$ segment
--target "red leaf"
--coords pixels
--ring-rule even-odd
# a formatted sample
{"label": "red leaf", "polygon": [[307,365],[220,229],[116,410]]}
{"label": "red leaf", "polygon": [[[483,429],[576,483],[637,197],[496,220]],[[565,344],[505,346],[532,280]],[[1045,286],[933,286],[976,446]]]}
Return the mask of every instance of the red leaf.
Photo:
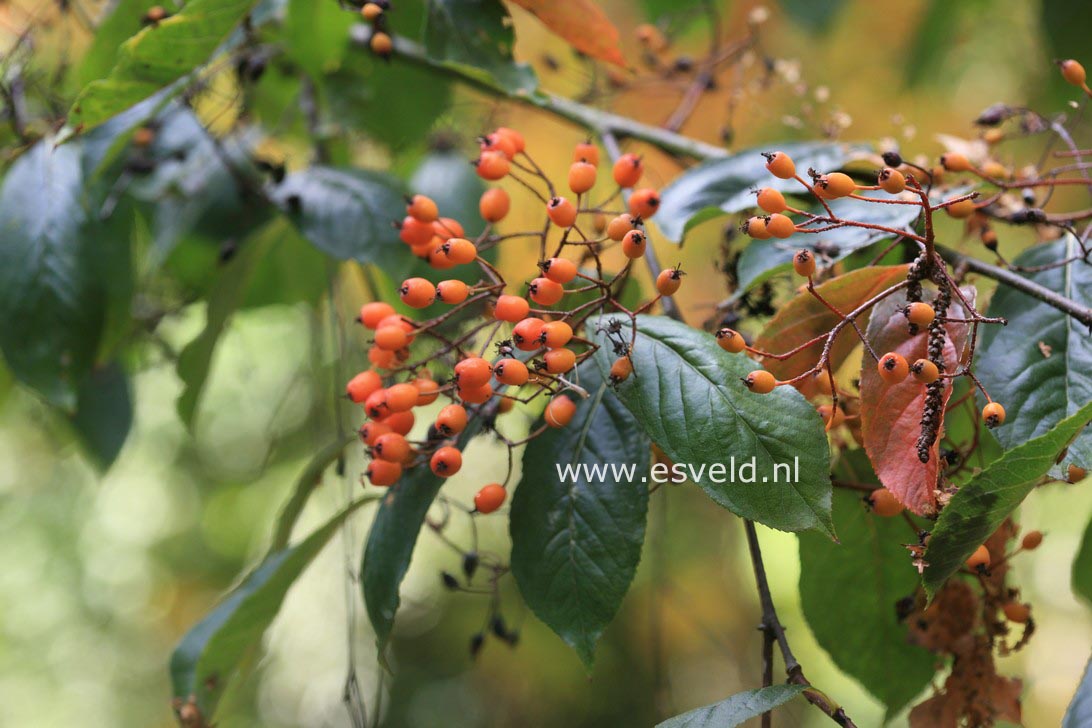
{"label": "red leaf", "polygon": [[[925,386],[911,376],[899,384],[889,385],[882,380],[872,357],[864,357],[861,380],[861,419],[865,449],[882,484],[913,512],[921,515],[935,512],[935,491],[940,470],[939,438],[932,448],[928,462],[922,463],[918,457],[916,444],[921,431],[920,422],[924,410]],[[870,343],[878,355],[891,351],[899,353],[910,363],[927,355],[927,332],[910,337],[907,332],[907,321],[900,309],[905,306],[905,299],[897,294],[877,304],[866,332]],[[948,373],[958,369],[967,344],[969,324],[950,323],[945,326],[948,333],[944,350],[944,360]],[[948,315],[954,318],[965,318],[968,314],[954,296]],[[973,305],[975,294],[974,288],[964,288],[962,293]],[[949,382],[943,393],[942,408],[947,404],[952,389]]]}
{"label": "red leaf", "polygon": [[619,32],[599,6],[590,0],[509,0],[532,13],[549,29],[585,55],[625,67],[626,63],[619,47]]}
{"label": "red leaf", "polygon": [[[775,353],[786,352],[830,330],[840,319],[809,292],[804,291],[789,301],[766,326],[755,342],[756,348]],[[839,276],[816,287],[819,294],[842,313],[850,312],[874,296],[905,278],[909,265],[867,267]],[[822,343],[812,346],[787,360],[763,359],[763,366],[781,380],[787,380],[815,367],[821,355]],[[839,334],[831,351],[831,364],[835,371],[860,341],[851,327],[846,327]],[[806,397],[815,394],[815,386],[809,378],[795,385]],[[867,314],[856,319],[863,331],[868,320]]]}

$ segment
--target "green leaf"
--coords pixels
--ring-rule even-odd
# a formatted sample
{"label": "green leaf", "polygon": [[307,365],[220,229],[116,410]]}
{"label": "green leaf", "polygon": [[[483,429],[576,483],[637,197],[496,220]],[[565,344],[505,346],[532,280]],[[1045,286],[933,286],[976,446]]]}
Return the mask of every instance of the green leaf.
{"label": "green leaf", "polygon": [[170,670],[174,696],[185,701],[192,695],[205,718],[210,721],[227,686],[236,676],[240,662],[251,648],[257,645],[263,634],[275,617],[288,591],[350,514],[366,503],[376,500],[377,496],[366,496],[354,502],[297,545],[271,553],[232,590],[221,601],[203,620],[189,630],[175,649],[170,660]]}
{"label": "green leaf", "polygon": [[75,145],[56,147],[48,140],[37,143],[11,166],[0,192],[0,313],[6,322],[0,329],[0,348],[14,376],[56,406],[71,412],[77,404],[77,387],[94,365],[114,306],[110,296],[119,292],[119,281],[128,277],[131,265],[128,236],[106,235],[82,171],[81,146]]}
{"label": "green leaf", "polygon": [[101,467],[108,468],[115,460],[128,436],[133,420],[133,405],[130,381],[124,369],[117,361],[89,372],[78,388],[76,412],[72,418],[72,425],[87,450]]}
{"label": "green leaf", "polygon": [[283,28],[287,54],[309,75],[316,79],[325,71],[338,64],[344,56],[349,44],[349,29],[357,18],[338,3],[331,0],[289,0]]}
{"label": "green leaf", "polygon": [[302,472],[290,497],[278,517],[270,548],[270,553],[281,550],[288,545],[294,527],[310,495],[321,482],[323,474],[327,468],[339,460],[348,445],[355,441],[358,435],[350,433],[333,441],[315,453]]}
{"label": "green leaf", "polygon": [[184,385],[176,405],[180,417],[187,427],[193,427],[200,396],[208,376],[216,346],[232,315],[243,301],[249,283],[258,264],[269,251],[278,238],[269,232],[272,227],[244,242],[232,258],[222,269],[208,297],[205,329],[181,351],[177,364],[177,372]]}
{"label": "green leaf", "polygon": [[[995,430],[995,435],[1004,448],[1009,449],[1041,435],[1092,400],[1092,342],[1085,327],[1057,309],[1004,285],[998,287],[990,302],[988,315],[1006,317],[1008,326],[988,326],[983,328],[975,370],[987,391],[1003,393],[1007,416],[1005,425]],[[1068,266],[1024,275],[1031,280],[1085,306],[1092,306],[1092,266],[1077,262]],[[1032,267],[1046,264],[1069,257],[1078,252],[1072,235],[1062,240],[1029,248],[1013,262],[1017,265]],[[1069,459],[1084,468],[1092,468],[1092,431],[1086,431],[1075,440],[1069,451]],[[1043,343],[1049,348],[1049,356],[1044,355]]]}
{"label": "green leaf", "polygon": [[512,51],[515,39],[510,17],[504,5],[496,0],[429,0],[424,35],[425,52],[431,60],[449,66],[507,93],[515,95],[529,95],[537,89],[537,79],[532,69],[525,64],[513,62]]}
{"label": "green leaf", "polygon": [[[814,408],[792,387],[780,387],[767,396],[750,393],[739,380],[758,367],[748,357],[725,353],[710,335],[664,317],[639,316],[636,342],[631,355],[635,373],[617,389],[619,399],[628,407],[646,433],[674,462],[690,464],[695,470],[693,479],[714,501],[741,516],[785,532],[817,529],[833,537],[829,448],[822,422]],[[607,372],[615,356],[604,331],[594,337],[601,347],[594,356],[602,371]],[[621,318],[625,340],[630,336],[628,324]],[[601,319],[600,330],[613,317]]]}
{"label": "green leaf", "polygon": [[[803,248],[815,251],[821,249],[820,260],[839,261],[857,251],[893,236],[888,232],[849,226],[814,234],[796,234],[789,240],[752,240],[742,252],[737,265],[738,284],[737,293],[741,294],[780,273],[790,270],[794,253]],[[879,204],[852,199],[830,201],[833,210],[840,218],[898,229],[906,229],[919,216],[920,208],[912,205]]]}
{"label": "green leaf", "polygon": [[[512,545],[511,568],[525,601],[535,614],[577,652],[589,669],[593,661],[596,641],[615,615],[633,579],[641,555],[648,504],[647,475],[650,463],[650,444],[627,409],[617,399],[593,362],[588,361],[578,368],[578,380],[591,396],[578,402],[573,420],[566,428],[552,428],[530,442],[524,450],[522,462],[523,477],[513,497],[510,518]],[[588,478],[583,470],[563,482],[558,467],[632,467],[628,475]]]}
{"label": "green leaf", "polygon": [[159,4],[159,0],[119,0],[95,29],[90,48],[80,59],[73,69],[76,80],[81,87],[106,76],[114,66],[118,57],[119,48],[126,40],[140,31],[143,25],[142,21],[145,14],[151,7]]}
{"label": "green leaf", "polygon": [[1062,728],[1080,728],[1092,725],[1092,658],[1086,666],[1080,683],[1063,719]]}
{"label": "green leaf", "polygon": [[803,685],[778,685],[741,692],[722,701],[675,716],[657,725],[657,728],[732,728],[786,703],[808,688]]}
{"label": "green leaf", "polygon": [[924,559],[929,565],[922,576],[924,584],[930,597],[996,529],[1015,509],[1034,488],[1036,480],[1045,475],[1054,464],[1058,455],[1081,431],[1092,418],[1092,402],[1059,423],[1053,429],[1010,450],[959,489],[942,511],[933,530]]}
{"label": "green leaf", "polygon": [[815,33],[825,33],[829,31],[845,5],[845,0],[779,0],[779,3],[785,12],[794,22]]}
{"label": "green leaf", "polygon": [[[895,602],[915,592],[919,579],[902,544],[909,540],[905,522],[900,518],[881,518],[867,511],[859,494],[840,489],[834,493],[834,521],[840,544],[813,533],[799,534],[799,550],[801,567],[799,587],[803,612],[814,636],[841,670],[854,678],[887,706],[889,716],[895,714],[926,687],[935,673],[935,658],[927,651],[908,642],[906,626],[897,619]],[[838,476],[854,482],[877,483],[862,449],[844,452],[836,470]]]}
{"label": "green leaf", "polygon": [[1074,591],[1092,604],[1092,521],[1090,521],[1083,536],[1081,544],[1072,567],[1072,582]]}
{"label": "green leaf", "polygon": [[810,166],[824,172],[840,168],[850,158],[867,150],[865,146],[826,142],[789,142],[744,150],[723,158],[708,161],[693,167],[677,177],[662,191],[660,208],[655,219],[660,230],[669,240],[680,241],[688,231],[700,223],[728,213],[733,213],[755,206],[755,195],[750,191],[764,186],[788,192],[806,192],[800,182],[776,178],[766,170],[762,151],[782,150],[792,157],[801,176]]}
{"label": "green leaf", "polygon": [[273,192],[274,200],[284,209],[287,216],[316,247],[336,259],[380,264],[393,278],[412,263],[413,257],[407,246],[402,243],[391,223],[401,219],[405,207],[404,190],[400,182],[391,176],[372,171],[314,167],[289,175]]}
{"label": "green leaf", "polygon": [[157,24],[146,27],[119,47],[116,64],[108,77],[94,81],[84,88],[76,100],[68,116],[67,127],[77,133],[89,130],[205,64],[217,49],[255,4],[257,0],[190,0],[176,14]]}
{"label": "green leaf", "polygon": [[[365,546],[360,580],[366,608],[374,631],[381,662],[385,659],[383,653],[389,639],[400,600],[399,589],[410,563],[417,539],[429,509],[444,481],[422,466],[409,471],[384,497],[378,510]],[[471,415],[470,422],[458,439],[456,446],[462,450],[481,429],[484,417]]]}

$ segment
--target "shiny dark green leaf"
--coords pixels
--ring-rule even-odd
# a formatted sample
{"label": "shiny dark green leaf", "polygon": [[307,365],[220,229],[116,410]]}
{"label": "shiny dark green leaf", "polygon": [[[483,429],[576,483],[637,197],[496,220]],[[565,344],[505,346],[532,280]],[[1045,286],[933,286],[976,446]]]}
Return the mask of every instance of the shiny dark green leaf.
{"label": "shiny dark green leaf", "polygon": [[[568,427],[549,430],[526,445],[522,462],[523,477],[513,496],[510,519],[513,573],[526,603],[533,612],[578,653],[586,665],[592,665],[596,641],[615,615],[633,579],[641,555],[648,504],[649,441],[626,408],[618,400],[594,363],[589,361],[578,368],[578,380],[591,396],[577,401],[577,411]],[[605,467],[603,477],[588,477],[586,471],[559,473],[559,468],[586,468]],[[628,472],[611,472],[610,466],[630,468]]]}
{"label": "shiny dark green leaf", "polygon": [[515,38],[508,13],[503,4],[494,0],[432,0],[428,5],[424,36],[425,51],[431,60],[457,68],[462,72],[508,93],[525,95],[533,93],[537,86],[537,79],[532,69],[525,64],[513,62],[512,53]]}
{"label": "shiny dark green leaf", "polygon": [[119,363],[114,362],[92,370],[81,383],[77,391],[77,402],[76,411],[72,418],[72,424],[85,448],[100,467],[107,468],[114,462],[128,436],[133,420],[133,406],[131,386],[127,373]]}

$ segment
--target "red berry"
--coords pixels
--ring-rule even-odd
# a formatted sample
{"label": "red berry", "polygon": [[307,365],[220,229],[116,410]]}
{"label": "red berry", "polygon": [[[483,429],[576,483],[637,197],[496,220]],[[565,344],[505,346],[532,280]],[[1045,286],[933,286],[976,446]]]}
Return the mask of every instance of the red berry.
{"label": "red berry", "polygon": [[382,381],[378,373],[373,370],[366,370],[353,377],[348,383],[346,387],[346,393],[353,402],[358,404],[365,401],[369,395],[382,388]]}
{"label": "red berry", "polygon": [[438,414],[435,424],[438,431],[445,436],[449,436],[461,433],[465,428],[468,423],[468,416],[465,408],[461,405],[455,404],[444,406]]}
{"label": "red berry", "polygon": [[412,429],[415,422],[415,416],[412,411],[407,411],[403,412],[397,412],[388,414],[378,421],[387,426],[393,431],[404,436],[409,434]]}
{"label": "red berry", "polygon": [[529,371],[526,365],[520,360],[508,358],[502,360],[495,365],[493,372],[497,380],[503,384],[514,386],[521,386],[527,382],[529,378]]}
{"label": "red berry", "polygon": [[492,483],[487,485],[480,489],[474,497],[474,502],[476,510],[482,514],[488,514],[494,512],[502,506],[506,499],[507,493],[504,487],[497,483]]}
{"label": "red berry", "polygon": [[489,382],[492,371],[490,364],[485,359],[478,357],[469,357],[457,363],[454,369],[456,381],[460,387],[471,388],[479,387]]}
{"label": "red berry", "polygon": [[391,412],[403,412],[411,410],[417,404],[419,396],[419,391],[412,383],[399,383],[388,388],[386,397],[387,405]]}
{"label": "red berry", "polygon": [[405,463],[411,455],[412,449],[404,436],[393,431],[377,438],[371,450],[376,458],[396,463]]}
{"label": "red berry", "polygon": [[463,401],[470,404],[483,404],[489,400],[493,395],[494,391],[491,384],[487,383],[476,387],[458,387],[457,392],[458,397]]}
{"label": "red berry", "polygon": [[433,455],[430,460],[430,467],[433,473],[440,477],[450,477],[458,473],[461,468],[462,462],[462,457],[461,453],[456,447],[446,446],[438,449]]}
{"label": "red berry", "polygon": [[546,322],[539,318],[534,317],[530,317],[521,320],[516,324],[513,330],[513,341],[517,348],[523,351],[532,351],[539,348],[543,344],[542,337]]}
{"label": "red berry", "polygon": [[373,486],[388,487],[395,484],[402,475],[402,467],[399,463],[389,462],[384,460],[376,459],[371,461],[364,473]]}

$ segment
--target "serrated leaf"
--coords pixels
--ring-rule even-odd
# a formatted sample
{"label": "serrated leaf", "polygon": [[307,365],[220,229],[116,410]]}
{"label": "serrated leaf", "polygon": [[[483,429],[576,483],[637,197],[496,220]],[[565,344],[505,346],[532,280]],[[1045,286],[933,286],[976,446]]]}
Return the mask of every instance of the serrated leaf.
{"label": "serrated leaf", "polygon": [[1092,724],[1092,658],[1086,666],[1080,683],[1063,719],[1062,728],[1085,728]]}
{"label": "serrated leaf", "polygon": [[[768,323],[755,341],[755,348],[773,353],[789,351],[831,330],[840,319],[811,293],[804,291],[793,297]],[[817,292],[829,303],[843,313],[848,313],[906,277],[908,265],[875,266],[858,269],[829,280],[816,287]],[[763,359],[764,366],[780,380],[789,380],[813,368],[819,361],[823,346],[821,342],[786,360]],[[861,342],[851,327],[847,327],[839,333],[831,350],[830,358],[835,370]],[[817,394],[814,381],[806,379],[795,385],[806,396]],[[868,311],[857,318],[858,324],[864,331],[872,311]]]}
{"label": "serrated leaf", "polygon": [[[549,429],[526,446],[522,460],[523,477],[513,496],[510,517],[512,545],[511,567],[523,598],[534,613],[577,652],[587,667],[592,665],[596,641],[615,615],[633,579],[641,555],[648,503],[647,475],[650,463],[650,443],[627,410],[617,399],[593,361],[580,365],[577,378],[591,396],[578,401],[573,421],[565,428]],[[557,468],[607,467],[602,478],[587,477],[587,471],[567,471],[574,477],[563,479]],[[610,466],[633,468],[615,478]]]}
{"label": "serrated leaf", "polygon": [[1084,533],[1081,544],[1072,566],[1072,584],[1074,592],[1082,597],[1092,606],[1092,521],[1090,521]]}
{"label": "serrated leaf", "polygon": [[72,424],[84,446],[100,467],[107,468],[114,462],[128,436],[133,420],[133,405],[131,387],[127,373],[119,363],[112,362],[90,372],[78,387],[76,411],[72,418]]}
{"label": "serrated leaf", "polygon": [[[695,469],[694,480],[717,503],[743,517],[783,531],[819,530],[833,536],[828,441],[819,415],[794,388],[780,387],[767,396],[750,393],[739,381],[758,366],[745,356],[725,353],[708,334],[661,316],[638,316],[638,334],[631,356],[635,372],[616,392],[650,438],[676,463],[688,463]],[[600,347],[594,358],[604,373],[615,358],[605,332],[593,336]],[[624,319],[620,319],[627,342],[631,331]],[[603,317],[599,329],[613,317]],[[712,466],[727,472],[709,472]]]}
{"label": "serrated leaf", "polygon": [[218,606],[184,636],[172,654],[170,668],[174,696],[184,701],[193,696],[205,719],[210,721],[226,688],[237,674],[240,663],[250,649],[254,647],[275,617],[289,589],[318,554],[345,520],[363,504],[376,500],[376,496],[368,496],[357,500],[297,545],[270,554],[219,602]]}
{"label": "serrated leaf", "polygon": [[[860,413],[864,445],[881,483],[912,511],[919,514],[935,511],[935,491],[940,470],[939,439],[932,445],[928,462],[920,462],[916,444],[921,432],[920,422],[924,411],[926,387],[911,376],[897,384],[888,384],[880,377],[875,359],[867,355],[863,360],[860,381]],[[896,293],[875,305],[865,334],[878,357],[890,351],[900,354],[910,363],[928,356],[928,331],[909,337],[907,320],[902,311],[906,304],[905,295]],[[970,326],[962,323],[948,323],[943,355],[947,372],[954,372],[960,367],[967,344]],[[959,320],[968,315],[954,295],[948,315]],[[941,412],[951,396],[952,388],[949,379],[941,403]],[[976,296],[973,288],[964,288],[963,294],[972,305]],[[927,289],[924,300],[931,301],[935,294]]]}
{"label": "serrated leaf", "polygon": [[[926,686],[935,672],[935,657],[927,651],[908,642],[906,626],[897,619],[896,603],[915,592],[919,579],[903,544],[908,540],[905,522],[900,518],[882,518],[867,511],[859,494],[837,488],[834,497],[834,521],[840,544],[811,533],[799,534],[799,549],[801,568],[799,585],[802,611],[816,639],[841,670],[854,678],[886,705],[889,716],[898,712]],[[835,474],[853,482],[875,482],[875,477],[862,450],[844,452]]]}
{"label": "serrated leaf", "polygon": [[1063,420],[1048,432],[1010,450],[959,489],[942,511],[932,532],[924,560],[929,564],[922,578],[927,591],[931,596],[996,529],[1015,509],[1033,489],[1036,481],[1048,472],[1060,453],[1081,431],[1092,418],[1092,402]]}
{"label": "serrated leaf", "polygon": [[146,98],[205,64],[217,49],[255,4],[257,0],[190,0],[182,9],[162,22],[145,27],[119,47],[116,63],[107,78],[94,81],[84,88],[74,103],[67,120],[68,127],[77,132],[87,131]]}
{"label": "serrated leaf", "polygon": [[76,144],[56,147],[47,139],[33,146],[11,166],[0,191],[0,313],[6,321],[0,329],[0,348],[14,376],[55,405],[70,413],[75,409],[79,384],[95,364],[112,309],[111,294],[118,290],[117,282],[130,274],[130,253],[127,237],[110,233],[90,208],[92,191],[82,173],[82,147]]}
{"label": "serrated leaf", "polygon": [[725,157],[696,165],[677,177],[661,193],[661,204],[654,222],[669,240],[681,241],[687,231],[700,223],[728,213],[737,212],[755,206],[755,197],[751,190],[762,187],[769,187],[784,191],[806,191],[796,180],[782,180],[773,176],[765,168],[766,161],[760,152],[780,149],[792,156],[801,175],[809,166],[824,172],[838,169],[852,157],[868,150],[865,146],[826,142],[788,142],[740,151]]}
{"label": "serrated leaf", "polygon": [[[398,483],[390,488],[383,498],[365,544],[360,581],[366,608],[374,631],[381,661],[385,659],[383,654],[390,637],[400,600],[400,585],[409,567],[418,536],[432,503],[445,480],[434,475],[428,467],[421,466],[407,472]],[[459,437],[456,445],[461,451],[481,430],[483,417],[472,415],[467,426]]]}
{"label": "serrated leaf", "polygon": [[[787,239],[752,240],[742,252],[737,264],[738,292],[745,292],[778,274],[790,270],[794,253],[801,249],[811,250],[821,260],[828,262],[840,261],[857,251],[893,237],[889,232],[852,226],[847,226],[815,234],[798,233]],[[843,219],[878,225],[897,230],[907,229],[920,213],[920,208],[912,205],[872,203],[854,199],[840,199],[829,203],[837,216]],[[822,212],[813,208],[813,212]]]}
{"label": "serrated leaf", "polygon": [[624,67],[626,63],[619,46],[619,31],[599,6],[590,0],[568,0],[562,3],[555,0],[509,0],[535,15],[546,27],[584,55]]}
{"label": "serrated leaf", "polygon": [[764,688],[742,692],[732,696],[720,702],[690,711],[673,717],[657,725],[657,728],[732,728],[784,704],[804,691],[809,686],[797,685],[777,685]]}
{"label": "serrated leaf", "polygon": [[528,95],[534,92],[537,86],[537,79],[532,69],[525,64],[513,62],[512,51],[515,40],[510,18],[503,4],[496,0],[429,0],[424,35],[424,47],[430,60],[456,68],[462,72],[509,94]]}
{"label": "serrated leaf", "polygon": [[[1092,341],[1086,327],[1054,308],[1002,284],[990,300],[988,315],[1005,317],[1009,324],[1003,327],[994,325],[984,327],[977,353],[976,372],[988,392],[1002,393],[1007,415],[1006,424],[993,433],[1006,450],[1041,435],[1092,400]],[[1031,280],[1085,306],[1092,307],[1092,267],[1079,261],[1068,266],[1024,275]],[[1030,248],[1013,261],[1016,266],[1035,267],[1067,258],[1078,252],[1075,240],[1069,236],[1062,240]],[[1084,468],[1092,468],[1092,432],[1084,432],[1070,447],[1068,459]]]}

